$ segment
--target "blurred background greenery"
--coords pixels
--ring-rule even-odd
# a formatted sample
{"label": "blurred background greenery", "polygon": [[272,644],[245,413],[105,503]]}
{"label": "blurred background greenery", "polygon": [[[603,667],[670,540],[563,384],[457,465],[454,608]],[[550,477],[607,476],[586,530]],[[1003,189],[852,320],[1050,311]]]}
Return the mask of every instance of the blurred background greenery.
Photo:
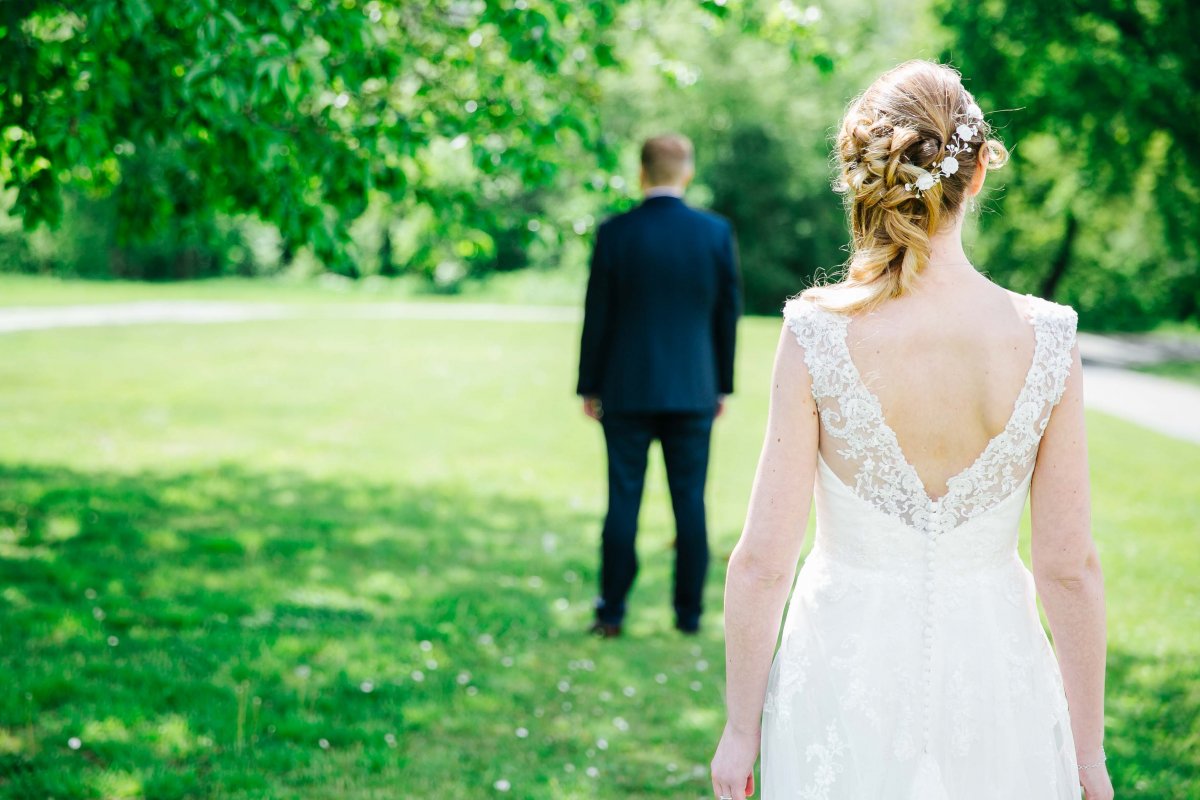
{"label": "blurred background greenery", "polygon": [[958,66],[1015,156],[1010,166],[996,174],[972,232],[976,262],[1009,287],[1072,303],[1091,329],[1145,329],[1167,321],[1195,321],[1200,310],[1200,165],[1194,160],[1200,60],[1191,37],[1200,13],[1189,0],[949,2],[945,0],[805,2],[790,0],[445,0],[417,3],[341,0],[170,3],[164,0],[58,2],[15,0],[0,7],[0,180],[6,214],[0,218],[0,268],[77,277],[167,280],[221,276],[410,276],[423,291],[453,293],[513,270],[556,271],[576,291],[597,221],[636,202],[636,149],[642,136],[674,128],[698,143],[698,177],[690,199],[732,218],[740,235],[748,311],[774,314],[782,300],[843,263],[845,227],[838,199],[829,191],[829,137],[846,102],[882,70],[910,56],[938,59]]}

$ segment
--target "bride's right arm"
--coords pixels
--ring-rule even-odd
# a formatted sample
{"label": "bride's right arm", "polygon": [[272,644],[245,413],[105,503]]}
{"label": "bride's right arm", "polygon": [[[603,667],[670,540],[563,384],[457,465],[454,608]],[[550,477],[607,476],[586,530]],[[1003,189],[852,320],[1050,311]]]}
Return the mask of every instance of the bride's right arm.
{"label": "bride's right arm", "polygon": [[[1054,409],[1039,447],[1031,488],[1032,558],[1035,581],[1052,632],[1068,703],[1078,764],[1092,764],[1103,758],[1106,631],[1103,576],[1091,530],[1090,495],[1081,363],[1077,345],[1072,351],[1072,367],[1060,402]],[[1112,796],[1104,766],[1080,771],[1089,798]]]}
{"label": "bride's right arm", "polygon": [[803,349],[785,324],[777,347],[767,427],[743,532],[728,562],[725,595],[727,706],[730,726],[737,730],[758,731],[769,670],[784,608],[806,532],[816,465],[819,423]]}

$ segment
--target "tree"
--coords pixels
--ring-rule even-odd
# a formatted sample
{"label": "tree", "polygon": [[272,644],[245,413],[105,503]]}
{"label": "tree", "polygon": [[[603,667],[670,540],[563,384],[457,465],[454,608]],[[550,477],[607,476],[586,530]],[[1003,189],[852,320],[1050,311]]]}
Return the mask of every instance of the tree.
{"label": "tree", "polygon": [[[697,174],[688,199],[730,218],[737,233],[747,311],[776,315],[785,299],[819,280],[836,278],[845,259],[848,236],[842,198],[831,189],[830,140],[848,101],[884,71],[923,47],[937,47],[945,36],[924,4],[879,4],[869,0],[851,0],[820,6],[801,3],[746,3],[723,20],[707,20],[686,2],[663,0],[642,4],[634,0],[623,9],[618,48],[627,72],[605,75],[606,129],[633,150],[644,136],[675,128],[690,136],[696,144]],[[629,158],[626,175],[636,175],[635,162]]]}
{"label": "tree", "polygon": [[[1014,175],[1001,206],[1030,206],[1032,197],[1042,195],[1048,204],[1032,203],[1044,215],[1048,209],[1059,227],[1058,245],[1048,244],[1040,274],[1028,282],[1054,292],[1061,286],[1080,298],[1089,288],[1068,269],[1088,240],[1106,241],[1090,258],[1101,270],[1087,279],[1094,283],[1108,281],[1124,307],[1132,298],[1146,316],[1196,317],[1200,311],[1198,264],[1200,260],[1200,220],[1194,210],[1200,197],[1200,162],[1190,156],[1200,144],[1196,120],[1200,114],[1200,50],[1195,46],[1194,31],[1200,20],[1200,6],[1187,0],[1135,3],[1130,0],[1019,0],[960,3],[943,0],[938,10],[957,41],[945,54],[962,69],[985,106],[1016,109],[1006,117],[1005,138],[1017,145]],[[1000,239],[1015,247],[1025,225],[1044,224],[1018,214]],[[1138,250],[1155,254],[1134,269],[1103,251],[1139,258]],[[1113,236],[1135,231],[1137,241],[1124,252]],[[1110,322],[1117,306],[1095,297]],[[1054,144],[1037,143],[1047,136]],[[1122,223],[1135,218],[1129,230]]]}
{"label": "tree", "polygon": [[373,193],[381,193],[400,209],[419,205],[430,210],[452,231],[477,223],[488,191],[447,190],[428,180],[430,146],[451,141],[489,184],[546,185],[562,169],[606,168],[613,163],[594,116],[596,73],[613,62],[607,35],[616,4],[608,0],[410,1],[398,0],[198,0],[184,4],[167,0],[8,0],[0,8],[0,184],[14,193],[12,210],[30,227],[59,220],[64,189],[116,197],[122,235],[132,240],[183,219],[202,225],[215,214],[250,213],[277,226],[288,249],[307,244],[326,262],[353,271],[346,247],[349,224],[361,214]]}

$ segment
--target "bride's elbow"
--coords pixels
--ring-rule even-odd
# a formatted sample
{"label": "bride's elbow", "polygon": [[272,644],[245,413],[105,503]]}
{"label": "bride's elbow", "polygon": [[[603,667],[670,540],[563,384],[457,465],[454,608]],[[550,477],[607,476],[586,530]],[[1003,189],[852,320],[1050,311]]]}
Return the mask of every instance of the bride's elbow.
{"label": "bride's elbow", "polygon": [[1062,555],[1052,558],[1034,556],[1032,573],[1039,587],[1053,588],[1071,593],[1077,593],[1102,583],[1103,579],[1102,571],[1098,555],[1094,547],[1089,547],[1086,552],[1071,557]]}
{"label": "bride's elbow", "polygon": [[773,588],[790,579],[790,572],[783,563],[784,559],[768,556],[767,554],[757,553],[748,548],[737,547],[729,559],[727,574],[727,581],[744,583],[763,588]]}

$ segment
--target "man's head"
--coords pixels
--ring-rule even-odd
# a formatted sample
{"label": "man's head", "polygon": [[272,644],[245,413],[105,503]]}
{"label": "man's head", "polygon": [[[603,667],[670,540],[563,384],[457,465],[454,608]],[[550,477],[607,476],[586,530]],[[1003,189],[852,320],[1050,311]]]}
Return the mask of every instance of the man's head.
{"label": "man's head", "polygon": [[652,137],[644,142],[641,152],[641,181],[643,189],[658,186],[686,187],[694,175],[694,149],[690,140],[683,135],[671,133]]}

